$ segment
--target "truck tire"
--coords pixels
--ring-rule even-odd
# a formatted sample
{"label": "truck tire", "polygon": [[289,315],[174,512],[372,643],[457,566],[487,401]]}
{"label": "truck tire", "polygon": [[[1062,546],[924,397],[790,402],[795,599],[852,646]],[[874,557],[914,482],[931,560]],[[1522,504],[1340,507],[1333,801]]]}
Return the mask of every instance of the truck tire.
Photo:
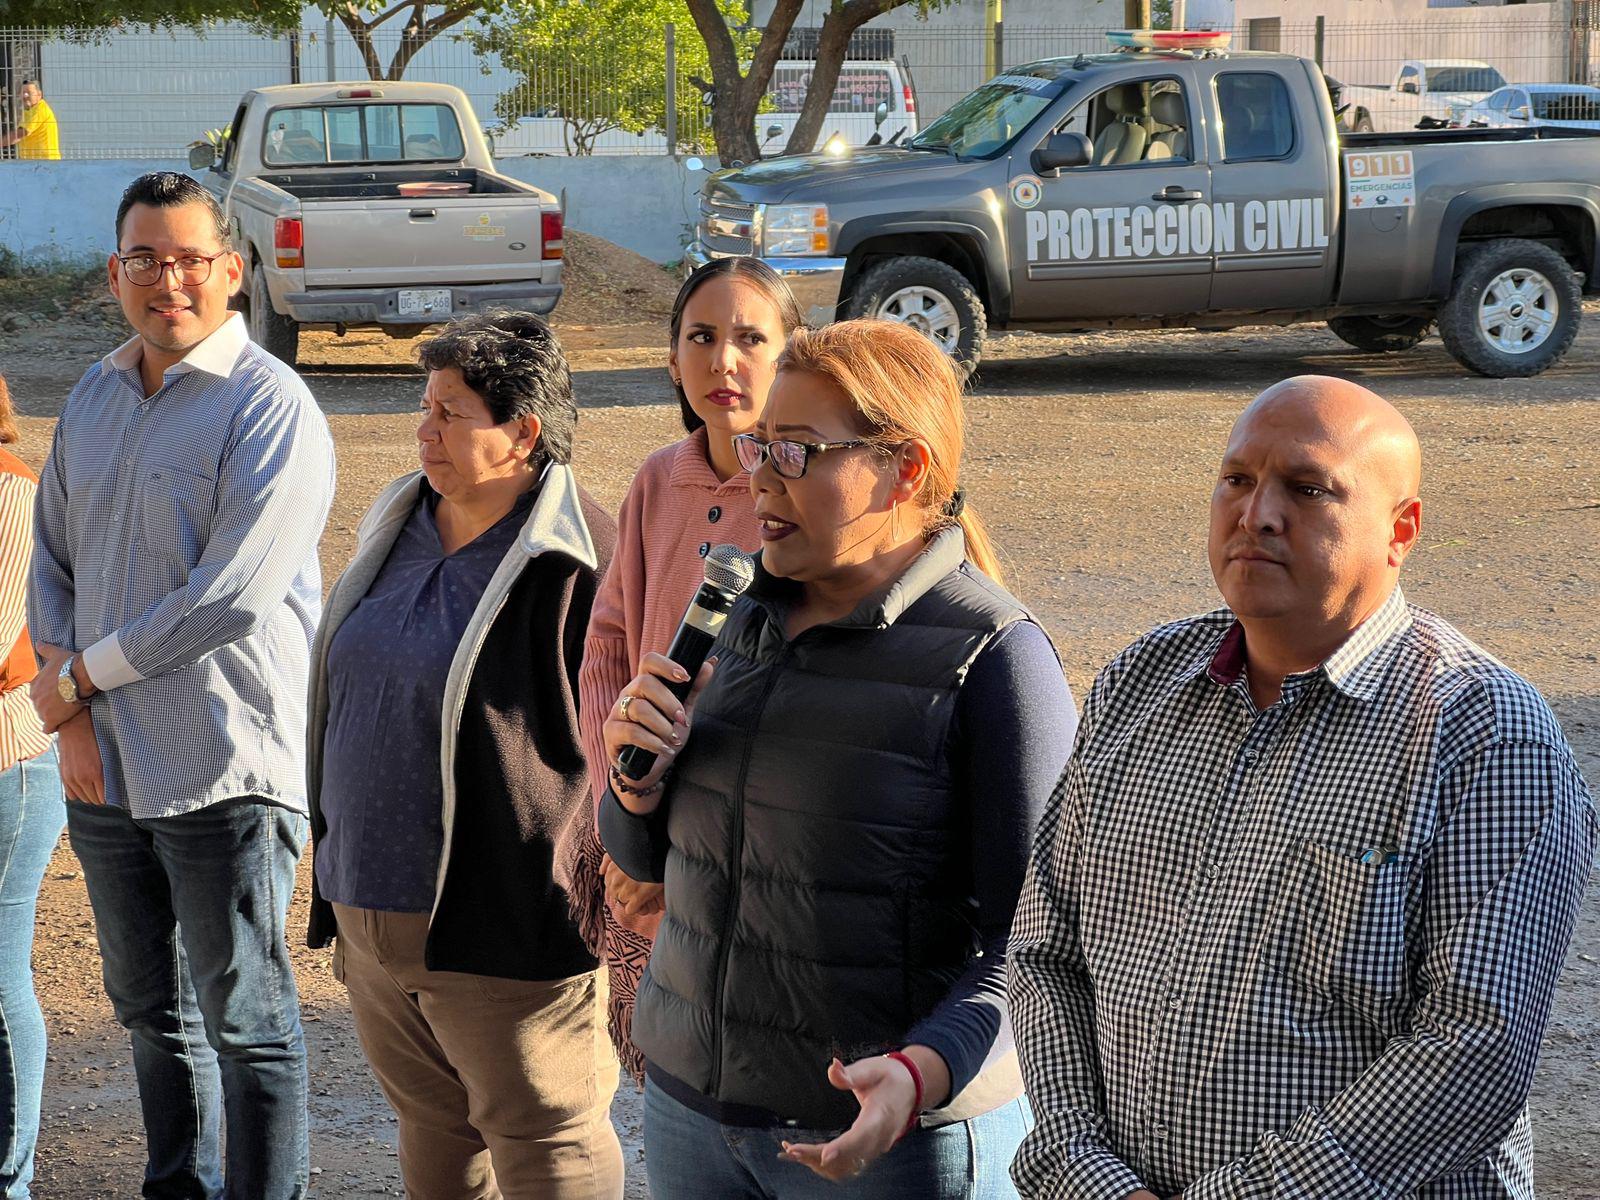
{"label": "truck tire", "polygon": [[1350,316],[1331,318],[1328,322],[1329,329],[1344,342],[1360,350],[1371,352],[1390,352],[1410,349],[1426,338],[1433,325],[1433,318],[1424,316],[1395,315],[1391,316]]}
{"label": "truck tire", "polygon": [[985,309],[972,283],[962,273],[944,262],[921,256],[890,257],[868,268],[856,281],[846,308],[848,317],[871,317],[899,322],[924,334],[951,357],[964,375],[970,375],[979,362],[986,325]]}
{"label": "truck tire", "polygon": [[299,324],[291,318],[281,316],[274,311],[261,264],[253,263],[248,305],[248,326],[251,339],[263,349],[289,366],[294,366],[298,348]]}
{"label": "truck tire", "polygon": [[1453,358],[1474,372],[1493,378],[1528,377],[1541,373],[1565,355],[1575,337],[1581,314],[1581,287],[1570,266],[1555,249],[1527,239],[1497,239],[1470,248],[1459,255],[1450,295],[1439,312],[1438,325],[1442,341]]}
{"label": "truck tire", "polygon": [[1353,132],[1360,134],[1369,134],[1376,131],[1370,115],[1366,110],[1358,110],[1353,127]]}

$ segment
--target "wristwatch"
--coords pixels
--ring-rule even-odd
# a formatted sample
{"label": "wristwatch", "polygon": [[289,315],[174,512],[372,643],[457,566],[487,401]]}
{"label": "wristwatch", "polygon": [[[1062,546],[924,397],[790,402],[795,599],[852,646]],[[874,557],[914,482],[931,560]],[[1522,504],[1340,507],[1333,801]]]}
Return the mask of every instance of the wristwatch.
{"label": "wristwatch", "polygon": [[59,673],[57,683],[57,691],[61,699],[68,703],[75,704],[83,704],[83,699],[80,695],[78,684],[73,674],[73,670],[78,658],[76,654],[66,660]]}

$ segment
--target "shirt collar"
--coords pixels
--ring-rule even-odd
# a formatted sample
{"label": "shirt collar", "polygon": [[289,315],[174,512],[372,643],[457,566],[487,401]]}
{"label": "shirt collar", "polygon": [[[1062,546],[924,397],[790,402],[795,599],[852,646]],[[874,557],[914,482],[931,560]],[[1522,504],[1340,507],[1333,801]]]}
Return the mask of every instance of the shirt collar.
{"label": "shirt collar", "polygon": [[685,487],[724,495],[749,494],[749,474],[742,470],[725,481],[719,479],[711,465],[709,455],[709,435],[703,425],[692,432],[678,444],[671,463],[670,482],[673,487]]}
{"label": "shirt collar", "polygon": [[[164,372],[166,376],[198,370],[221,379],[229,378],[249,342],[245,321],[241,313],[235,312],[215,331]],[[103,370],[120,372],[138,368],[143,358],[142,338],[133,336],[102,359]]]}
{"label": "shirt collar", "polygon": [[[936,532],[902,575],[885,588],[867,597],[849,614],[828,624],[835,627],[887,629],[942,579],[960,566],[966,559],[965,532],[958,526],[951,526]],[[787,578],[767,574],[759,552],[755,557],[755,575],[747,593],[774,614],[798,595],[800,585]]]}
{"label": "shirt collar", "polygon": [[[1397,585],[1381,607],[1346,638],[1339,647],[1310,674],[1321,673],[1335,689],[1356,700],[1369,701],[1374,698],[1401,634],[1411,626],[1412,620],[1401,588]],[[1236,619],[1228,628],[1206,666],[1206,675],[1219,686],[1231,686],[1243,679],[1246,663],[1244,628]]]}

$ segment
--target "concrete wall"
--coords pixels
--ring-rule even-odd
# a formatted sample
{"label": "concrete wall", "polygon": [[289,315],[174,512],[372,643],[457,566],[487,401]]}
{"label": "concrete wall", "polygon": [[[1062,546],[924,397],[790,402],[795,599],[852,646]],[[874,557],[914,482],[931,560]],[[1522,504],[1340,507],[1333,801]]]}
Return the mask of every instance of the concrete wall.
{"label": "concrete wall", "polygon": [[[693,223],[697,191],[705,176],[690,172],[682,161],[661,156],[593,158],[526,158],[502,160],[498,165],[508,175],[560,195],[565,189],[568,221],[574,228],[611,240],[661,263],[679,259]],[[155,169],[184,170],[184,163],[159,161],[63,161],[57,162],[0,162],[0,245],[27,263],[40,265],[102,257],[112,251],[115,211],[124,187],[138,174]]]}

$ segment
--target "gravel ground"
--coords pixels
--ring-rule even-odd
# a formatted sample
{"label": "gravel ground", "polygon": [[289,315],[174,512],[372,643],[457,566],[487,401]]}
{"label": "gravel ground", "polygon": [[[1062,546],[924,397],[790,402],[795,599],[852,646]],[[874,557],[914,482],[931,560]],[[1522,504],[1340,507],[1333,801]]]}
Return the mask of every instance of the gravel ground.
{"label": "gravel ground", "polygon": [[[966,487],[1003,548],[1010,587],[1035,608],[1057,639],[1072,687],[1081,695],[1102,663],[1147,626],[1216,604],[1204,557],[1206,503],[1214,464],[1234,415],[1254,392],[1286,375],[1316,371],[1358,378],[1401,406],[1419,430],[1426,458],[1424,539],[1405,576],[1409,598],[1441,613],[1535,682],[1555,707],[1590,779],[1600,779],[1600,405],[1593,385],[1600,362],[1600,309],[1590,306],[1586,330],[1562,366],[1533,381],[1485,381],[1462,373],[1434,339],[1410,353],[1384,357],[1353,352],[1320,327],[1061,338],[1019,335],[995,339],[973,393]],[[36,1194],[46,1199],[135,1195],[143,1148],[128,1048],[104,1001],[82,874],[64,843],[47,874],[40,905],[37,972],[52,1039]],[[303,373],[326,410],[338,444],[341,480],[322,552],[329,579],[349,557],[358,518],[382,484],[414,464],[413,411],[422,387],[406,346],[359,334],[307,336]],[[1592,885],[1560,987],[1532,1100],[1541,1196],[1574,1200],[1600,1197],[1600,889]],[[399,1195],[392,1122],[363,1063],[324,952],[296,951],[312,1061],[313,1160],[321,1196]],[[662,367],[662,324],[562,327],[582,407],[575,467],[599,500],[614,507],[638,461],[674,436],[676,415]],[[102,323],[61,319],[0,336],[0,362],[22,410],[26,457],[42,459],[54,414],[83,368],[117,339]],[[626,1086],[614,1112],[630,1156],[630,1196],[643,1196],[637,1100]],[[294,928],[303,920],[304,878]]]}

